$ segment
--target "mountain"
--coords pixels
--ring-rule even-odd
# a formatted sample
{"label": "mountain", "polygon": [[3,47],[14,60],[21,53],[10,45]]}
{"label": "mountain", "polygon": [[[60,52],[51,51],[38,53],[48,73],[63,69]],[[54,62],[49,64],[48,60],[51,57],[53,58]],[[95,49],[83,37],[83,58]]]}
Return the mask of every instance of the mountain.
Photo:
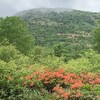
{"label": "mountain", "polygon": [[25,19],[25,20],[29,25],[30,32],[33,34],[36,40],[36,45],[48,46],[53,45],[60,43],[65,43],[67,45],[76,45],[87,44],[87,46],[91,46],[91,34],[93,30],[96,26],[96,20],[100,20],[100,13],[95,13],[83,11],[73,9],[61,8],[39,8],[35,9],[32,9],[20,12],[15,15],[15,16],[19,16]]}

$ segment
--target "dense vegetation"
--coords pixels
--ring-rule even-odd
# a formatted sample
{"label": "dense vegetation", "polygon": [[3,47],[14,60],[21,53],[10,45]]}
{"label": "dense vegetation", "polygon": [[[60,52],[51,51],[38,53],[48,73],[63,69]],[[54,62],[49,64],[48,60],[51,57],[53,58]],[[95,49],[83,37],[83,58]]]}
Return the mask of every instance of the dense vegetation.
{"label": "dense vegetation", "polygon": [[[73,58],[78,58],[80,57],[79,53],[81,53],[86,50],[92,48],[92,44],[93,44],[91,36],[92,34],[92,32],[95,28],[97,24],[96,25],[96,20],[100,20],[100,13],[96,13],[86,12],[76,10],[68,9],[49,9],[42,8],[44,9],[33,9],[26,11],[21,12],[15,15],[20,16],[25,19],[25,20],[29,25],[29,29],[31,33],[35,38],[35,43],[36,45],[45,46],[49,46],[50,48],[54,47],[56,51],[56,49],[60,49],[59,51],[57,50],[55,55],[61,56],[63,54],[64,58],[65,56],[65,61],[67,61]],[[60,53],[60,55],[57,54]],[[66,58],[67,56],[67,60]]]}
{"label": "dense vegetation", "polygon": [[36,9],[32,10],[26,11],[16,14],[22,17],[12,17],[0,18],[0,100],[100,100],[100,22],[96,23],[96,20],[100,20],[100,14],[96,13],[84,12],[75,10],[67,9]]}
{"label": "dense vegetation", "polygon": [[100,19],[100,13],[96,13],[86,12],[76,10],[66,9],[47,9],[43,8],[45,9],[34,9],[26,11],[21,12],[15,15],[20,16],[26,20],[29,25],[30,30],[33,35],[35,36],[37,46],[38,45],[43,45],[41,46],[47,45],[51,45],[55,44],[59,42],[67,42],[67,44],[74,41],[76,43],[78,43],[82,41],[90,41],[91,33],[91,31],[95,28],[96,24],[95,21]]}

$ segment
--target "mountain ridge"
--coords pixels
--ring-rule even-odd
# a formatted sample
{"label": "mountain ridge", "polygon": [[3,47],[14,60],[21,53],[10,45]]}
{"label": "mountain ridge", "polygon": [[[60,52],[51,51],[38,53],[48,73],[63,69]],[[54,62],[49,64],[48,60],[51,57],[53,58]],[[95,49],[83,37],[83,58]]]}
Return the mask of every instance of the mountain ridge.
{"label": "mountain ridge", "polygon": [[31,8],[33,9],[29,9],[21,11],[13,15],[20,15],[22,13],[26,13],[33,10],[41,11],[45,10],[44,11],[50,10],[48,11],[55,11],[58,12],[56,11],[60,12],[58,11],[63,12],[69,12],[67,11],[71,12],[69,11],[75,11],[86,12],[96,14],[96,13],[100,13],[100,12],[96,12],[88,11],[81,10],[69,8]]}
{"label": "mountain ridge", "polygon": [[71,44],[72,43],[76,42],[77,43],[81,41],[88,41],[89,43],[91,36],[91,32],[92,34],[93,29],[95,29],[96,25],[96,20],[100,20],[100,13],[96,13],[92,12],[77,10],[73,9],[59,8],[35,8],[37,9],[32,9],[21,12],[16,14],[15,16],[19,16],[23,18],[29,25],[29,29],[30,31],[34,36],[36,40],[36,44],[39,45],[52,45],[56,44],[60,42],[69,43],[69,40]]}

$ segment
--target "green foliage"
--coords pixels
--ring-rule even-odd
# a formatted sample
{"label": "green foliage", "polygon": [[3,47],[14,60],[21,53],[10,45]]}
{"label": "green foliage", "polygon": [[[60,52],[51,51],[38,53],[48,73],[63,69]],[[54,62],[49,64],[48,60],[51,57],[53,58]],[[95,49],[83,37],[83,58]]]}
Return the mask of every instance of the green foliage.
{"label": "green foliage", "polygon": [[31,65],[31,58],[27,56],[21,55],[19,56],[21,57],[17,57],[19,58],[15,60],[15,64],[19,66],[27,66]]}
{"label": "green foliage", "polygon": [[82,55],[82,56],[90,60],[88,61],[94,66],[98,66],[99,68],[100,64],[100,54],[99,54],[95,51],[91,49],[87,51]]}
{"label": "green foliage", "polygon": [[40,46],[35,46],[37,47],[33,47],[35,48],[30,52],[28,56],[30,57],[31,64],[43,65],[45,67],[51,67],[53,70],[55,67],[59,67],[64,65],[65,64],[63,60],[63,57],[58,57],[54,55],[53,50],[49,51],[50,49],[44,47],[44,48]]}
{"label": "green foliage", "polygon": [[32,62],[34,63],[38,63],[41,62],[41,61],[44,57],[46,54],[46,53],[43,47],[39,46],[35,46],[34,49],[33,48],[29,54],[29,58],[30,57]]}
{"label": "green foliage", "polygon": [[61,57],[62,55],[62,51],[63,53],[62,48],[63,45],[62,44],[57,44],[59,45],[54,46],[54,55],[58,57]]}
{"label": "green foliage", "polygon": [[[69,69],[71,70],[71,72],[74,72],[74,73],[80,73],[86,71],[87,72],[90,70],[90,68],[92,67],[92,64],[89,62],[89,59],[86,58],[80,58],[76,60],[71,60],[68,62],[68,65],[67,65],[68,67],[66,67],[66,70]],[[91,67],[90,66],[91,66]],[[72,70],[71,69],[72,69]]]}
{"label": "green foliage", "polygon": [[47,91],[46,90],[43,94],[43,92],[38,90],[34,90],[26,89],[23,94],[23,99],[28,100],[49,100],[47,99],[55,100],[56,99],[53,94],[52,94]]}
{"label": "green foliage", "polygon": [[65,64],[63,60],[63,58],[61,58],[54,56],[47,56],[46,58],[42,59],[41,65],[42,64],[46,66],[51,68],[52,69],[56,68],[57,66],[58,69]]}
{"label": "green foliage", "polygon": [[19,54],[19,52],[15,47],[11,45],[5,46],[1,45],[3,46],[0,46],[0,59],[6,62],[10,62],[9,61],[17,58]]}
{"label": "green foliage", "polygon": [[35,38],[35,44],[38,45],[42,46],[46,46],[50,48],[51,48],[52,45],[54,48],[54,55],[58,57],[64,57],[64,61],[66,62],[72,59],[80,58],[80,55],[78,54],[82,53],[87,50],[91,48],[92,48],[92,37],[91,33],[94,28],[95,30],[96,25],[95,20],[99,20],[100,18],[100,14],[98,13],[84,12],[75,10],[63,9],[51,9],[47,8],[49,9],[32,9],[26,12],[26,11],[21,12],[16,15],[19,16],[20,16],[25,19],[25,20],[29,25],[29,29],[31,33]]}
{"label": "green foliage", "polygon": [[94,46],[96,50],[100,53],[100,21],[98,21],[98,26],[94,31],[93,36]]}
{"label": "green foliage", "polygon": [[8,42],[7,38],[4,38],[2,42],[0,42],[0,46],[5,46],[10,45],[9,40]]}
{"label": "green foliage", "polygon": [[100,72],[100,54],[98,54],[94,51],[90,49],[91,50],[89,50],[83,53],[85,54],[81,55],[82,57],[75,60],[72,60],[68,61],[68,64],[66,68],[67,70],[67,68],[72,69],[71,71],[76,73],[77,72],[78,73],[86,71],[85,72],[91,71],[89,72]]}
{"label": "green foliage", "polygon": [[16,15],[19,16],[20,16],[26,20],[26,21],[29,25],[30,32],[35,36],[36,44],[36,45],[47,46],[58,44],[58,42],[62,42],[67,43],[65,42],[69,43],[68,45],[72,44],[72,42],[79,44],[85,42],[83,41],[87,41],[86,45],[87,44],[91,43],[91,33],[92,31],[95,27],[96,26],[95,21],[96,20],[100,19],[100,14],[98,13],[85,12],[81,11],[65,9],[53,9],[46,8],[42,9],[33,9],[26,11],[21,12]]}
{"label": "green foliage", "polygon": [[24,53],[26,53],[33,47],[34,43],[34,39],[29,33],[28,27],[25,21],[22,19],[18,17],[8,17],[4,18],[2,21],[1,19],[0,26],[0,37],[1,35],[0,40],[0,42],[4,41],[4,39],[7,39],[9,42],[10,43],[14,45],[15,47],[16,45],[16,48],[20,51]]}

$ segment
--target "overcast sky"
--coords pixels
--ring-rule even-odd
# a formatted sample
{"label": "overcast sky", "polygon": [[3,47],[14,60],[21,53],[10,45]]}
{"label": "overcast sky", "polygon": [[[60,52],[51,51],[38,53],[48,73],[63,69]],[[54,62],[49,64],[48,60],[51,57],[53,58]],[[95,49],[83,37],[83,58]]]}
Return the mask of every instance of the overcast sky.
{"label": "overcast sky", "polygon": [[46,9],[46,7],[49,8],[59,8],[57,7],[66,8],[71,8],[76,9],[83,10],[87,11],[100,12],[100,0],[0,0],[0,17],[12,15],[20,11],[22,11],[28,9],[45,7]]}

